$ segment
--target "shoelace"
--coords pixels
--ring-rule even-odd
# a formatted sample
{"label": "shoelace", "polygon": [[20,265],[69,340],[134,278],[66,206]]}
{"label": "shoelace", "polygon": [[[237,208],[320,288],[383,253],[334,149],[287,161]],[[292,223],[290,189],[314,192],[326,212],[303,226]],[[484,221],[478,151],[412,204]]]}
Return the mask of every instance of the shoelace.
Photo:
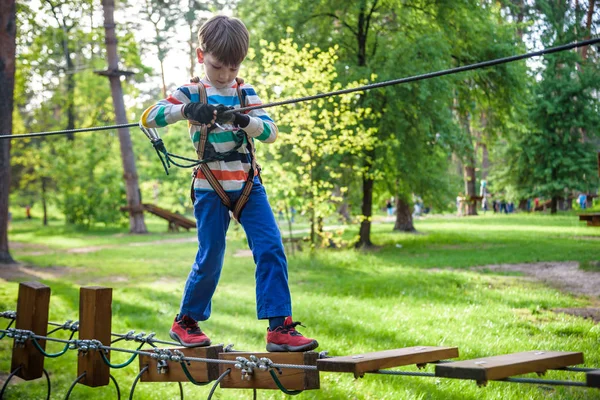
{"label": "shoelace", "polygon": [[295,326],[299,326],[306,327],[300,323],[302,322],[292,322],[294,323],[288,325],[284,325],[280,328],[277,328],[281,330],[281,333],[288,333],[293,336],[302,336],[302,334],[295,330]]}
{"label": "shoelace", "polygon": [[198,323],[194,320],[189,318],[185,318],[180,322],[186,330],[188,334],[202,333],[201,328],[200,330]]}

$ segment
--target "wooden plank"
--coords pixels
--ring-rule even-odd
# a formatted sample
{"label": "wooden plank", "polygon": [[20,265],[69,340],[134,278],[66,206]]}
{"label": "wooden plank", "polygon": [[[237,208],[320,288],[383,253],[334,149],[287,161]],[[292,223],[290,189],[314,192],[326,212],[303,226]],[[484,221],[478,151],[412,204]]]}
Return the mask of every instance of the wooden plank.
{"label": "wooden plank", "polygon": [[592,371],[587,373],[586,376],[586,382],[587,386],[591,387],[600,388],[600,370],[595,370],[597,371]]}
{"label": "wooden plank", "polygon": [[[224,373],[227,369],[231,369],[231,373],[226,376],[221,382],[221,388],[225,388],[248,389],[252,388],[259,389],[279,389],[268,371],[263,371],[255,369],[249,380],[242,380],[241,371],[228,364],[219,364],[220,373]],[[238,357],[243,357],[249,359],[250,355],[254,355],[258,358],[267,358],[276,364],[316,365],[319,354],[315,352],[295,353],[289,352],[271,353],[231,352],[233,353],[219,353],[219,358],[225,360],[234,360]],[[284,388],[288,390],[308,390],[320,388],[319,372],[316,370],[310,370],[283,368],[281,370],[282,374],[277,373],[277,376]]]}
{"label": "wooden plank", "polygon": [[[95,286],[83,287],[80,290],[80,301],[79,312],[80,316],[79,333],[79,339],[95,339],[100,341],[104,346],[110,346],[111,340],[111,327],[112,313],[111,309],[112,301],[112,289],[110,288]],[[99,351],[92,350],[82,354],[78,357],[78,366],[77,377],[86,371],[86,376],[79,383],[92,387],[103,386],[109,384],[110,367],[103,361]],[[105,356],[110,360],[110,352]]]}
{"label": "wooden plank", "polygon": [[[141,382],[188,382],[189,380],[185,374],[180,364],[172,361],[166,361],[168,369],[160,374],[157,367],[159,361],[148,355],[139,355],[139,362],[140,370],[147,366],[149,370],[143,374],[140,379]],[[219,365],[215,363],[192,362],[186,366],[192,377],[198,382],[209,382],[217,379],[219,375]],[[216,345],[214,346],[188,348],[184,347],[170,348],[171,351],[177,350],[183,353],[187,357],[191,357],[215,359],[219,359],[219,353],[223,352],[223,345]]]}
{"label": "wooden plank", "polygon": [[445,359],[458,357],[458,348],[452,347],[415,346],[413,347],[403,348],[355,355],[322,359],[317,360],[318,371],[341,372],[354,373],[355,378],[361,377],[367,372],[375,371],[382,369],[415,364],[420,365]]}
{"label": "wooden plank", "polygon": [[[15,329],[29,330],[40,336],[46,336],[48,324],[49,304],[51,291],[49,287],[43,284],[36,282],[24,282],[19,284],[17,307],[17,313]],[[13,346],[11,369],[13,371],[20,366],[21,368],[16,375],[25,380],[30,380],[42,377],[44,365],[44,356],[34,345],[32,340],[28,340],[21,346]],[[46,340],[38,340],[39,345],[45,350]]]}
{"label": "wooden plank", "polygon": [[436,365],[435,370],[435,375],[441,377],[461,379],[472,379],[482,384],[490,380],[496,380],[518,375],[530,373],[543,373],[550,369],[556,369],[583,363],[583,353],[579,352],[529,351],[525,352],[468,360]]}

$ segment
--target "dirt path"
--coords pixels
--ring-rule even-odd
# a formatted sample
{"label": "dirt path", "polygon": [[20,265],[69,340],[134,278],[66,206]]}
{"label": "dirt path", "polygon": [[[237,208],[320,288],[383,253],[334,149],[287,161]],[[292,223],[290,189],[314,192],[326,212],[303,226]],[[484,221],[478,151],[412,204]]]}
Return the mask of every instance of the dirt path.
{"label": "dirt path", "polygon": [[600,322],[600,272],[580,270],[578,262],[540,262],[538,263],[506,264],[489,265],[474,268],[474,270],[485,270],[503,272],[519,272],[525,274],[528,278],[543,282],[548,285],[572,294],[579,295],[588,296],[592,298],[594,305],[590,307],[582,308],[559,308],[551,311],[578,316],[598,322]]}

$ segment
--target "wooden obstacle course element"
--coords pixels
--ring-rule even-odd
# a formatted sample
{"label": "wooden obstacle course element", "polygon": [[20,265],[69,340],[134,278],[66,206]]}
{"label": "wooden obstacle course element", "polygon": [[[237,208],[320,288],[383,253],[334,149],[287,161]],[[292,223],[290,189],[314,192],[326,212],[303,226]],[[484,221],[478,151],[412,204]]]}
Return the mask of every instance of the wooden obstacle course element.
{"label": "wooden obstacle course element", "polygon": [[319,371],[354,373],[355,378],[362,377],[367,372],[373,372],[382,369],[416,364],[418,366],[445,359],[458,357],[458,348],[452,347],[416,346],[412,347],[347,356],[326,358],[317,360],[317,367]]}
{"label": "wooden obstacle course element", "polygon": [[592,372],[587,372],[586,377],[586,382],[587,386],[592,387],[599,388],[600,390],[600,368],[599,370],[591,371]]}
{"label": "wooden obstacle course element", "polygon": [[[272,377],[269,371],[263,371],[255,369],[249,380],[242,380],[241,371],[230,364],[219,364],[219,369],[220,373],[224,373],[228,369],[232,370],[220,383],[220,388],[249,389],[279,389]],[[314,352],[288,352],[274,353],[229,352],[219,354],[219,358],[223,360],[236,360],[236,357],[243,357],[247,359],[252,355],[258,358],[269,358],[274,364],[316,365],[318,357],[318,353]],[[319,372],[316,370],[281,368],[282,375],[277,372],[277,376],[283,387],[288,390],[311,390],[320,388]]]}
{"label": "wooden obstacle course element", "polygon": [[[79,313],[80,317],[79,330],[79,339],[96,339],[106,346],[110,346],[111,342],[112,298],[112,288],[100,287],[98,286],[80,287],[80,298]],[[86,376],[78,382],[91,387],[103,386],[108,385],[110,377],[110,368],[103,360],[99,350],[85,352],[78,357],[78,376],[85,372]],[[106,358],[110,360],[110,353],[106,353]]]}
{"label": "wooden obstacle course element", "polygon": [[[141,375],[140,382],[188,382],[189,380],[179,363],[171,361],[166,361],[168,368],[164,372],[159,372],[158,367],[159,360],[155,359],[148,355],[140,354],[139,359],[140,372],[145,366],[149,367],[147,371]],[[185,364],[188,370],[196,382],[210,382],[219,378],[219,367],[217,363],[205,363],[193,361],[189,364]],[[188,348],[184,347],[170,348],[171,353],[175,350],[182,352],[187,357],[219,359],[219,353],[223,352],[223,345],[213,345],[215,346]]]}
{"label": "wooden obstacle course element", "polygon": [[[37,282],[24,282],[19,284],[17,308],[17,313],[15,329],[29,330],[40,336],[46,336],[47,332],[49,311],[49,306],[51,290],[48,286]],[[31,340],[27,340],[22,346],[13,346],[11,371],[21,367],[16,375],[25,380],[30,380],[42,377],[43,373],[45,356],[37,349]],[[41,348],[45,349],[46,340],[36,340]]]}
{"label": "wooden obstacle course element", "polygon": [[495,356],[436,365],[435,370],[435,375],[439,377],[462,379],[471,379],[477,381],[478,384],[484,385],[490,380],[498,380],[514,376],[530,373],[535,373],[542,374],[551,369],[557,369],[579,364],[583,363],[583,353],[579,352],[560,352],[538,351],[529,351],[525,352]]}
{"label": "wooden obstacle course element", "polygon": [[600,213],[589,213],[585,214],[579,214],[579,220],[582,221],[587,221],[587,226],[600,226]]}
{"label": "wooden obstacle course element", "polygon": [[[142,207],[141,211],[146,211],[152,214],[164,219],[168,221],[169,225],[168,226],[168,231],[178,231],[179,226],[180,227],[187,230],[196,228],[196,222],[181,215],[162,208],[152,204],[144,203]],[[124,207],[120,207],[120,211],[126,211],[137,210],[125,205]]]}

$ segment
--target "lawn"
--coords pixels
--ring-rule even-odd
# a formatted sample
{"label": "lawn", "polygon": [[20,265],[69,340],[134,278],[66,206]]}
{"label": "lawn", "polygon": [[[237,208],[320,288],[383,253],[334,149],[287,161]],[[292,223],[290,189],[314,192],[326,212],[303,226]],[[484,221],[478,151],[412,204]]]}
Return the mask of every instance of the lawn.
{"label": "lawn", "polygon": [[[290,284],[294,303],[294,317],[307,327],[298,330],[319,340],[319,351],[328,351],[330,355],[347,355],[419,345],[459,347],[460,360],[531,350],[583,351],[586,367],[600,367],[600,325],[581,318],[551,311],[556,308],[598,306],[600,298],[580,297],[515,275],[472,268],[491,264],[548,261],[577,261],[585,265],[600,260],[600,229],[585,226],[573,215],[490,215],[467,218],[444,216],[428,217],[415,222],[418,234],[393,233],[393,224],[382,219],[373,225],[372,241],[380,247],[371,251],[333,249],[301,252],[289,257]],[[64,227],[60,221],[53,221],[49,227],[42,227],[39,220],[14,220],[9,235],[12,256],[28,267],[21,275],[0,280],[0,311],[15,309],[19,281],[38,280],[52,288],[50,321],[61,322],[77,318],[80,286],[99,285],[113,287],[112,332],[125,333],[130,330],[156,332],[158,339],[169,340],[168,331],[179,304],[181,292],[197,247],[194,232],[166,233],[166,223],[148,217],[149,235],[128,235],[125,229],[94,228],[86,232]],[[469,381],[420,377],[372,375],[357,380],[350,374],[321,373],[321,390],[302,392],[297,399],[544,399],[600,399],[600,390],[492,381],[484,389]],[[237,350],[264,351],[265,322],[255,320],[253,260],[239,251],[247,246],[240,226],[231,226],[222,278],[213,302],[213,316],[201,326],[216,343],[234,343]],[[63,398],[77,375],[77,354],[71,350],[61,357],[45,360],[52,382],[52,398]],[[45,399],[44,379],[9,385],[5,399]],[[178,399],[178,385],[139,383],[134,394],[136,399]],[[93,389],[77,384],[70,399],[116,399],[113,384]],[[111,371],[126,399],[138,370],[137,361],[128,367]],[[0,339],[0,372],[4,378],[9,371],[12,340]],[[214,399],[252,399],[251,391],[217,389]],[[199,387],[184,383],[184,396],[206,398],[211,386]],[[545,378],[583,380],[585,375],[550,370]],[[258,399],[281,399],[287,397],[278,391],[258,391]],[[357,227],[349,227],[343,235],[348,240],[356,235]],[[113,363],[126,361],[128,354],[112,354]],[[46,350],[56,352],[63,346],[50,342]],[[134,348],[134,344],[119,342],[122,347]],[[402,367],[402,371],[417,371],[416,367]],[[427,366],[424,372],[433,372],[433,366]]]}

